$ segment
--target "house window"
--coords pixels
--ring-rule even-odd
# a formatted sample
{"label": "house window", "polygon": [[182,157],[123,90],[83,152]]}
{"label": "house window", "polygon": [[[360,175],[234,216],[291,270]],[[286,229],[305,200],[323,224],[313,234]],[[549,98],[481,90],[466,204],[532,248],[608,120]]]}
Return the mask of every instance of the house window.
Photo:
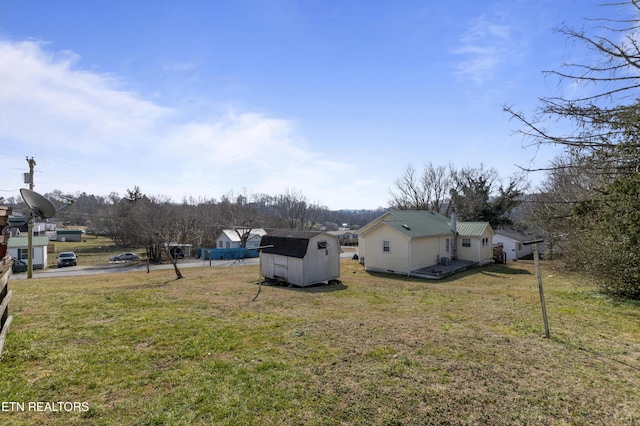
{"label": "house window", "polygon": [[446,252],[449,253],[450,251],[450,240],[448,237],[446,240]]}
{"label": "house window", "polygon": [[484,247],[488,245],[488,238],[483,238],[482,241],[482,246]]}
{"label": "house window", "polygon": [[383,241],[383,252],[390,252],[390,242],[388,241]]}
{"label": "house window", "polygon": [[327,247],[327,242],[325,241],[319,241],[317,244],[318,249],[326,249]]}
{"label": "house window", "polygon": [[471,247],[471,239],[465,238],[463,238],[462,241],[462,247]]}

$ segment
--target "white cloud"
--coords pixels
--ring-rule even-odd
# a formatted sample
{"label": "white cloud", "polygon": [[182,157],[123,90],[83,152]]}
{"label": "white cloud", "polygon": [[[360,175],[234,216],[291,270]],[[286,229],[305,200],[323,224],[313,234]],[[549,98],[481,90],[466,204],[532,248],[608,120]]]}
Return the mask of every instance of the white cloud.
{"label": "white cloud", "polygon": [[76,149],[85,152],[104,152],[127,145],[127,141],[144,133],[158,121],[171,115],[169,111],[117,88],[117,81],[111,77],[74,69],[73,65],[78,61],[78,56],[68,52],[59,55],[47,54],[42,43],[30,41],[20,43],[0,42],[0,134],[24,145],[42,149],[47,140],[50,144],[73,144]]}
{"label": "white cloud", "polygon": [[493,78],[500,67],[521,54],[512,35],[512,29],[510,25],[491,21],[484,16],[480,16],[459,39],[459,46],[451,52],[465,58],[456,65],[457,75],[471,80],[477,83],[483,83]]}
{"label": "white cloud", "polygon": [[[308,198],[333,206],[344,206],[337,197],[345,197],[344,189],[355,174],[353,167],[331,158],[332,154],[310,147],[298,133],[293,121],[252,112],[229,110],[220,116],[206,119],[190,117],[179,121],[184,112],[160,106],[122,89],[122,82],[110,75],[92,73],[80,68],[80,57],[70,52],[50,54],[43,43],[0,41],[0,139],[12,144],[12,153],[3,160],[13,161],[19,167],[25,167],[24,156],[35,156],[37,163],[37,190],[43,193],[57,188],[68,192],[81,191],[103,195],[138,186],[146,193],[171,196],[175,201],[187,196],[216,198],[232,189],[246,188],[250,191],[277,194],[291,187],[299,188]],[[361,202],[352,191],[349,205],[356,206]],[[23,185],[17,177],[9,184],[12,189]]]}

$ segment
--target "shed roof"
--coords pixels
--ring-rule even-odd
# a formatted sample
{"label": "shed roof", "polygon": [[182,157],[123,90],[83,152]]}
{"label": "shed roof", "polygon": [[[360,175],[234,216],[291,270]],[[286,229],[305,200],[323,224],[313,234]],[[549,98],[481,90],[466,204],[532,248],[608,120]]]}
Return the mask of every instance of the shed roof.
{"label": "shed roof", "polygon": [[[315,231],[303,231],[280,230],[273,231],[263,236],[261,244],[264,248],[262,250],[263,253],[283,255],[288,257],[303,258],[306,254],[309,242],[309,240],[324,233]],[[332,238],[337,238],[334,236],[326,235]]]}
{"label": "shed roof", "polygon": [[[17,237],[10,237],[7,244],[8,248],[28,248],[28,237],[26,236],[24,237],[21,236]],[[49,242],[48,237],[44,236],[34,236],[32,240],[32,246],[36,247],[37,246],[47,246]]]}

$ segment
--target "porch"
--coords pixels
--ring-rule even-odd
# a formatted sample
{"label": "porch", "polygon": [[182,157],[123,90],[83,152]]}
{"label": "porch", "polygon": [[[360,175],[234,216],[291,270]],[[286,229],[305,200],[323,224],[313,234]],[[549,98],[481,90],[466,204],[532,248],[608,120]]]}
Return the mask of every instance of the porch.
{"label": "porch", "polygon": [[476,265],[476,263],[472,261],[458,260],[449,260],[445,262],[411,271],[410,275],[415,277],[431,279],[440,279],[470,268]]}

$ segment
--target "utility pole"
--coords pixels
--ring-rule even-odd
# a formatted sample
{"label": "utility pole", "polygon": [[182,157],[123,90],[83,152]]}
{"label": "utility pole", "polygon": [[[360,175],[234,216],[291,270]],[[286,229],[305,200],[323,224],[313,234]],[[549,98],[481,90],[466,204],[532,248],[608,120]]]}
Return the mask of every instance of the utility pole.
{"label": "utility pole", "polygon": [[[32,278],[33,270],[33,214],[30,210],[29,215],[30,215],[28,223],[28,261],[27,278],[30,279]],[[34,185],[34,181],[33,177],[34,173],[34,169],[36,162],[33,157],[27,157],[26,160],[29,165],[29,189],[33,190]]]}

